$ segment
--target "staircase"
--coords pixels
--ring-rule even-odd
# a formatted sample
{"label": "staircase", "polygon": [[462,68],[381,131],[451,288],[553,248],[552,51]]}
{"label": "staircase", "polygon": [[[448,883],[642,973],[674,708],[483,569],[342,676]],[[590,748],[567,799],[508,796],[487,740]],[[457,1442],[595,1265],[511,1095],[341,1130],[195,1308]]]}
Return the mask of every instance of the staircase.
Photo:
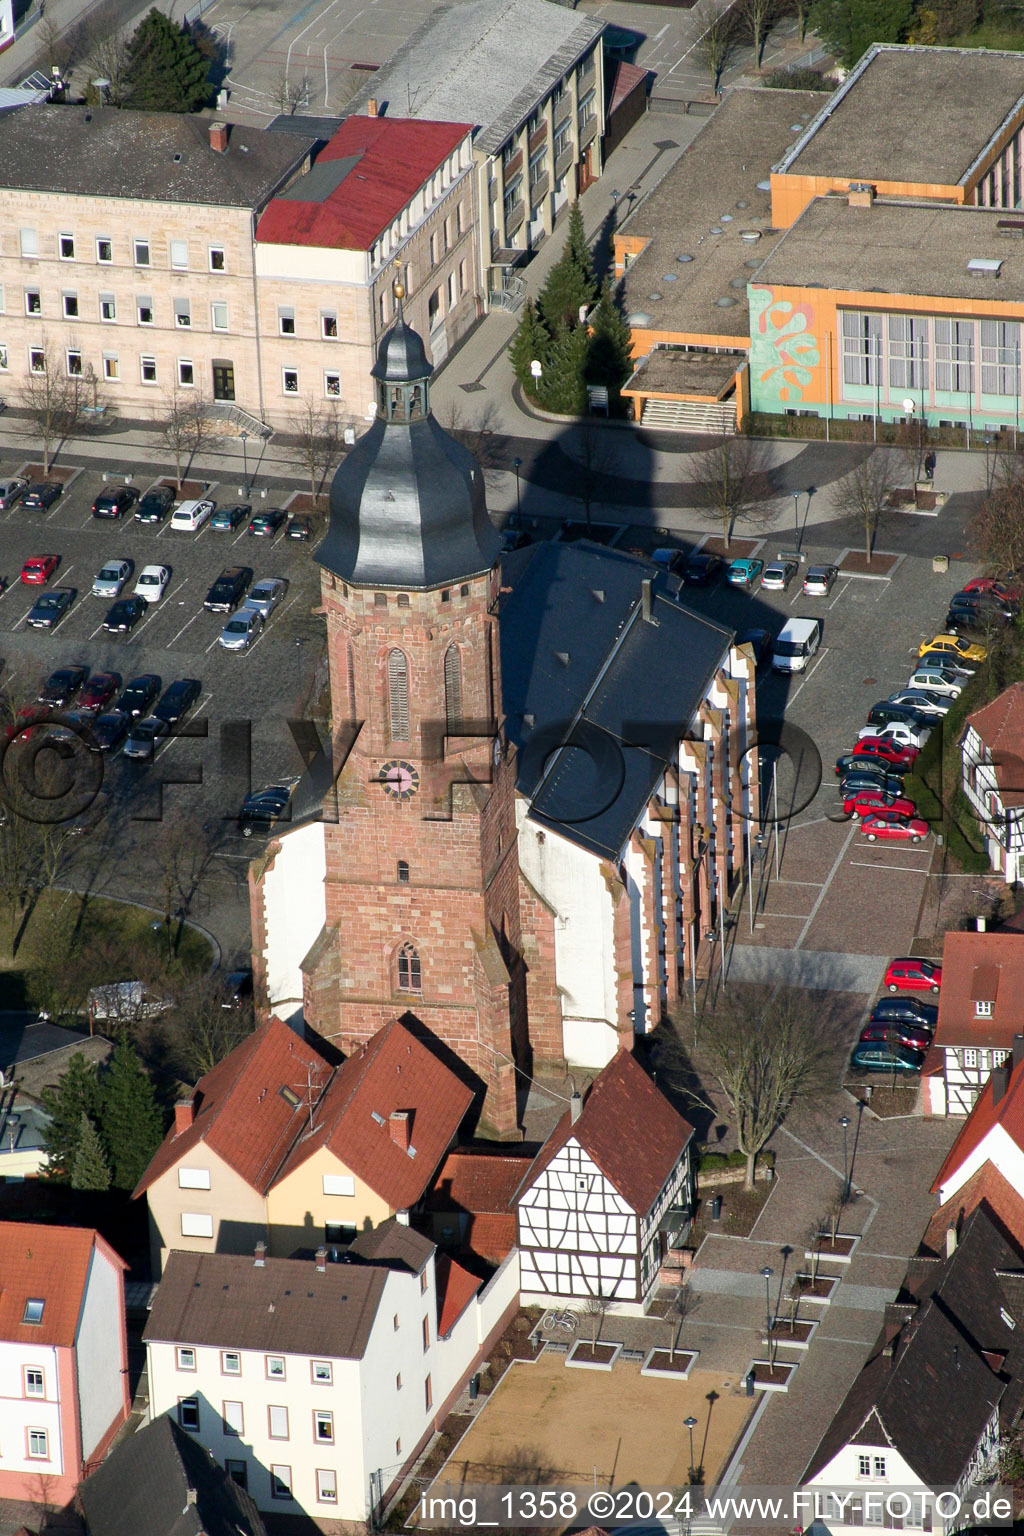
{"label": "staircase", "polygon": [[712,434],[733,434],[737,428],[735,401],[715,402],[676,401],[649,397],[644,404],[641,423],[644,427]]}
{"label": "staircase", "polygon": [[210,419],[225,423],[238,436],[244,431],[250,437],[268,441],[273,435],[273,429],[238,406],[230,402],[214,402],[209,405],[206,414]]}
{"label": "staircase", "polygon": [[526,291],[525,279],[517,274],[506,274],[502,289],[489,290],[488,303],[490,309],[502,309],[514,314],[522,308]]}

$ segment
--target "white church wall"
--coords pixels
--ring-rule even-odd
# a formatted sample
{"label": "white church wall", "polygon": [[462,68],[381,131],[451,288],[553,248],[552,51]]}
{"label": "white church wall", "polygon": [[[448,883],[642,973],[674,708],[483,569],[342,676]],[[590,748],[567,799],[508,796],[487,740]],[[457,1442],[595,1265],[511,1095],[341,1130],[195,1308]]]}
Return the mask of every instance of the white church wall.
{"label": "white church wall", "polygon": [[301,1011],[303,986],[300,964],[322,930],[326,916],[325,880],[326,864],[324,823],[314,821],[282,836],[272,865],[263,879],[264,921],[267,944],[264,954],[270,1007],[288,1021]]}

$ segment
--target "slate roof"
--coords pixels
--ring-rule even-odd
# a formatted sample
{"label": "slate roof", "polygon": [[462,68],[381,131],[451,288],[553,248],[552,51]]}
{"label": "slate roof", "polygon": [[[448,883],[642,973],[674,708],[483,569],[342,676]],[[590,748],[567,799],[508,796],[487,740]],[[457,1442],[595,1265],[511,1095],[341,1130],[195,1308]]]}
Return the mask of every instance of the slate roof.
{"label": "slate roof", "polygon": [[967,717],[966,725],[973,727],[992,757],[996,780],[1004,808],[1018,808],[1024,805],[1024,682],[1016,682],[1004,690],[991,702]]}
{"label": "slate roof", "polygon": [[[169,1417],[163,1415],[120,1442],[104,1462],[78,1489],[91,1536],[266,1536],[266,1530],[254,1500],[216,1462],[212,1455]],[[187,1502],[190,1489],[196,1495],[193,1503]]]}
{"label": "slate roof", "polygon": [[[0,1221],[0,1341],[73,1348],[94,1247],[98,1245],[123,1271],[128,1267],[93,1229]],[[26,1303],[30,1299],[44,1302],[41,1320],[36,1324],[24,1322]]]}
{"label": "slate roof", "polygon": [[[625,553],[584,541],[577,543],[544,543],[516,553],[527,557],[524,568],[510,560],[502,579],[513,587],[502,608],[500,623],[503,698],[508,733],[518,747],[517,788],[531,802],[530,817],[584,848],[617,860],[729,651],[733,632],[680,605],[663,569]],[[645,622],[640,611],[643,579],[653,580],[653,623]],[[567,747],[553,759],[553,749]]]}
{"label": "slate roof", "polygon": [[622,1049],[592,1083],[577,1121],[573,1125],[570,1110],[563,1116],[526,1174],[519,1194],[531,1187],[570,1138],[578,1143],[636,1213],[648,1213],[693,1136],[693,1127],[675,1110],[631,1054]]}
{"label": "slate roof", "polygon": [[311,169],[270,202],[259,221],[256,234],[257,242],[367,251],[471,130],[466,123],[438,123],[394,117],[352,117],[331,138]]}
{"label": "slate roof", "polygon": [[[1024,938],[1014,932],[947,932],[944,940],[942,966],[942,986],[938,1004],[938,1018],[933,1043],[934,1047],[973,1047],[1011,1049],[1014,1034],[1024,1031]],[[977,1018],[974,1003],[986,990],[993,1007],[990,1018]]]}
{"label": "slate roof", "polygon": [[0,114],[0,159],[5,187],[104,198],[122,198],[256,209],[281,186],[306,157],[316,140],[232,125],[226,153],[213,150],[209,140],[209,119],[192,115],[46,105]]}
{"label": "slate roof", "polygon": [[266,1258],[261,1267],[251,1257],[216,1253],[202,1255],[173,1249],[169,1254],[145,1331],[144,1340],[358,1360],[364,1353],[386,1282],[387,1270],[379,1266],[328,1262],[320,1271],[314,1261]]}
{"label": "slate roof", "polygon": [[547,0],[465,0],[435,11],[371,78],[349,107],[360,113],[372,97],[390,112],[437,121],[471,122],[481,129],[474,144],[485,153],[495,153],[604,31],[604,23]]}
{"label": "slate roof", "polygon": [[[926,1485],[956,1484],[997,1404],[1004,1430],[1014,1421],[1024,1395],[1024,1306],[1009,1299],[1014,1290],[1013,1277],[1024,1268],[1024,1254],[1002,1233],[984,1207],[977,1208],[965,1222],[956,1251],[948,1260],[911,1264],[900,1299],[917,1305],[894,1342],[892,1327],[883,1327],[867,1362],[853,1384],[817,1448],[801,1481],[806,1483],[823,1470],[846,1444],[891,1444]],[[984,1358],[983,1350],[1006,1357],[999,1372]],[[1012,1328],[1000,1317],[1002,1308],[1009,1310],[1016,1326]],[[896,1346],[892,1357],[885,1353],[887,1342]],[[1009,1285],[999,1272],[1011,1271]]]}

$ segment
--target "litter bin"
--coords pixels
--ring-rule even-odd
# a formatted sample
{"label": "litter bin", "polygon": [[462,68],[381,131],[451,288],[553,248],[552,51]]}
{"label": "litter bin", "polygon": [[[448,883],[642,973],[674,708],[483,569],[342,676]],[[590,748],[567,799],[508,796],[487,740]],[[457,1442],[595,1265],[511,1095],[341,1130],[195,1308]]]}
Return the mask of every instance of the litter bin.
{"label": "litter bin", "polygon": [[745,1378],[745,1390],[748,1397],[754,1396],[755,1380],[754,1369],[750,1369]]}
{"label": "litter bin", "polygon": [[717,1195],[712,1198],[711,1205],[711,1216],[712,1220],[716,1221],[720,1220],[723,1200],[721,1195]]}
{"label": "litter bin", "polygon": [[479,1393],[479,1374],[475,1374],[470,1378],[469,1387],[469,1395],[471,1401],[476,1401]]}

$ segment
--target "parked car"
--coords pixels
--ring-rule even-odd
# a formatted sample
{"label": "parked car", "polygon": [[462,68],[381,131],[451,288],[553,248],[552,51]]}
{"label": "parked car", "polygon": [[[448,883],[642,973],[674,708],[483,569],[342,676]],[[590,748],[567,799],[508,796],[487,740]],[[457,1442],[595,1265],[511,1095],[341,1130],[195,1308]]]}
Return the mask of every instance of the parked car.
{"label": "parked car", "polygon": [[22,506],[27,510],[47,510],[63,493],[63,484],[59,482],[41,482],[30,486],[22,497]]}
{"label": "parked car", "polygon": [[946,615],[945,624],[946,629],[958,634],[965,631],[969,633],[979,632],[983,633],[1004,626],[1013,620],[1014,613],[997,606],[966,602],[962,604],[951,605]]}
{"label": "parked car", "polygon": [[154,485],[143,495],[135,511],[135,520],[144,524],[160,524],[173,506],[174,494],[170,487],[162,485]]}
{"label": "parked car", "polygon": [[755,662],[755,667],[759,669],[770,660],[773,646],[773,636],[770,630],[763,628],[750,628],[737,635],[735,644],[740,645],[747,644],[753,649]]}
{"label": "parked car", "polygon": [[132,721],[147,714],[151,705],[159,696],[162,684],[161,678],[154,674],[143,674],[131,680],[125,687],[117,703],[117,710],[126,713]]}
{"label": "parked car", "polygon": [[169,728],[166,722],[154,714],[133,724],[126,737],[124,747],[124,756],[137,760],[145,760],[154,756],[161,742],[168,734]]}
{"label": "parked car", "polygon": [[233,971],[223,978],[221,1005],[223,1009],[240,1009],[251,1000],[253,992],[253,974],[250,969]]}
{"label": "parked car", "polygon": [[895,1044],[914,1050],[927,1051],[931,1043],[933,1031],[911,1022],[894,1020],[870,1022],[863,1027],[859,1039],[861,1043],[882,1043]]}
{"label": "parked car", "polygon": [[929,991],[936,994],[940,992],[942,976],[942,965],[935,962],[915,957],[898,957],[888,964],[883,981],[884,987],[891,993],[902,991]]}
{"label": "parked car", "polygon": [[920,1072],[925,1060],[925,1052],[908,1048],[896,1043],[869,1043],[859,1042],[851,1056],[851,1065],[862,1070],[891,1072],[897,1076]]}
{"label": "parked car", "polygon": [[912,996],[898,994],[880,999],[873,1007],[869,1022],[908,1022],[913,1023],[934,1033],[938,1018],[938,1009],[936,1005],[924,1003]]}
{"label": "parked car", "polygon": [[251,520],[248,526],[249,535],[273,539],[279,529],[286,520],[286,514],[282,509],[272,508],[256,514]]}
{"label": "parked car", "polygon": [[30,627],[48,630],[53,630],[64,617],[74,601],[75,589],[64,587],[57,587],[41,595],[27,615],[27,623]]}
{"label": "parked car", "polygon": [[259,612],[265,620],[269,618],[272,612],[283,602],[287,592],[289,583],[285,578],[262,578],[251,590],[246,597],[244,607],[253,609]]}
{"label": "parked car", "polygon": [[103,622],[103,628],[108,633],[126,634],[131,632],[148,609],[148,604],[141,598],[133,596],[128,598],[121,599],[110,608]]}
{"label": "parked car", "polygon": [[913,801],[900,794],[894,795],[880,788],[862,789],[850,797],[844,797],[843,808],[845,814],[861,817],[877,814],[913,818],[917,809]]}
{"label": "parked car", "polygon": [[927,728],[923,713],[914,706],[907,704],[899,704],[887,699],[872,706],[867,715],[866,726],[876,728],[879,733],[892,724],[904,724],[919,730]]}
{"label": "parked car", "polygon": [[253,573],[251,568],[243,567],[231,567],[223,570],[210,588],[204,601],[204,607],[211,612],[231,613],[238,606],[252,579]]}
{"label": "parked car", "polygon": [[131,717],[124,711],[119,709],[101,714],[92,722],[91,729],[94,742],[101,752],[113,752],[123,741],[132,723]]}
{"label": "parked car", "polygon": [[852,754],[845,754],[836,760],[835,770],[837,777],[842,779],[852,772],[873,772],[876,777],[901,779],[911,766],[905,762],[894,764],[877,752],[863,753],[859,751]]}
{"label": "parked car", "polygon": [[170,569],[164,565],[151,564],[144,567],[134,588],[134,595],[141,598],[148,604],[158,603],[166,591],[171,575]]}
{"label": "parked car", "polygon": [[171,516],[170,526],[173,531],[197,531],[209,520],[216,508],[215,501],[207,500],[186,500],[176,507]]}
{"label": "parked car", "polygon": [[891,735],[874,735],[862,734],[856,744],[855,755],[874,758],[885,763],[891,771],[904,772],[911,770],[918,754],[919,748],[908,743],[904,744],[897,743]]}
{"label": "parked car", "polygon": [[781,560],[769,563],[764,569],[761,578],[761,587],[766,590],[786,590],[789,584],[797,572],[799,564],[795,561]]}
{"label": "parked car", "polygon": [[858,735],[857,751],[862,750],[862,742],[869,740],[879,740],[888,741],[898,746],[912,748],[918,752],[930,735],[929,729],[918,724],[912,724],[894,720],[883,726],[870,724],[862,728]]}
{"label": "parked car", "polygon": [[926,669],[914,671],[906,684],[909,689],[923,689],[933,694],[940,694],[954,700],[961,694],[965,680],[960,675],[947,669]]}
{"label": "parked car", "polygon": [[185,717],[201,694],[201,682],[196,679],[189,678],[177,680],[168,686],[152,713],[172,726]]}
{"label": "parked car", "polygon": [[100,672],[89,677],[78,701],[78,708],[90,714],[98,714],[110,701],[120,688],[122,680],[119,674],[111,672]]}
{"label": "parked car", "polygon": [[87,668],[80,666],[70,666],[57,669],[51,673],[42,686],[38,698],[40,704],[63,709],[71,705],[81,690],[87,678]]}
{"label": "parked car", "polygon": [[270,786],[246,796],[238,820],[238,829],[244,837],[250,837],[257,833],[270,833],[282,817],[290,801],[291,790],[284,786]]}
{"label": "parked car", "polygon": [[96,497],[92,506],[92,514],[94,518],[118,519],[132,508],[139,499],[139,493],[134,487],[126,486],[105,490]]}
{"label": "parked car", "polygon": [[707,586],[720,579],[724,564],[722,557],[710,552],[706,553],[697,551],[686,558],[682,566],[682,577],[685,585]]}
{"label": "parked car", "polygon": [[93,595],[108,598],[118,598],[132,572],[133,563],[126,559],[114,559],[105,563],[94,579],[91,590]]}
{"label": "parked car", "polygon": [[1018,603],[1024,598],[1024,589],[1015,581],[1007,581],[1003,578],[983,577],[977,577],[967,582],[962,590],[966,593],[977,592],[990,592],[1001,598]]}
{"label": "parked car", "polygon": [[952,651],[944,652],[926,652],[924,656],[918,658],[916,669],[918,673],[929,672],[939,672],[951,674],[958,680],[961,686],[965,686],[967,681],[976,674],[977,665],[968,666],[958,659]]}
{"label": "parked car", "polygon": [[752,588],[760,576],[764,567],[764,562],[758,559],[748,559],[733,560],[727,568],[726,579],[729,584],[742,587]]}
{"label": "parked car", "polygon": [[[312,518],[304,514],[289,514],[286,530],[286,538],[305,542],[311,538],[313,530]],[[525,544],[531,542],[527,533],[524,537]]]}
{"label": "parked car", "polygon": [[230,619],[218,638],[218,642],[222,648],[232,651],[247,651],[258,638],[262,631],[265,622],[261,613],[252,608],[244,608]]}
{"label": "parked car", "polygon": [[251,515],[252,509],[250,504],[237,504],[218,508],[211,517],[210,522],[211,529],[215,531],[232,531]]}
{"label": "parked car", "polygon": [[899,815],[888,812],[876,813],[865,816],[861,823],[861,831],[867,840],[872,842],[876,840],[917,843],[927,837],[929,830],[928,823],[922,819],[914,816]]}
{"label": "parked car", "polygon": [[918,652],[919,659],[923,660],[926,656],[949,655],[957,662],[983,662],[987,656],[987,648],[953,633],[939,633],[930,640],[922,643]]}
{"label": "parked car", "polygon": [[925,688],[909,688],[899,690],[890,696],[890,702],[900,704],[907,704],[919,714],[941,716],[946,714],[952,706],[953,699],[947,695]]}
{"label": "parked car", "polygon": [[851,771],[840,780],[840,793],[844,801],[852,798],[862,791],[876,791],[884,795],[902,797],[903,787],[901,779],[896,776],[882,776],[873,765],[872,769]]}
{"label": "parked car", "polygon": [[28,481],[17,476],[0,480],[0,511],[5,511],[14,507],[22,498],[28,487]]}
{"label": "parked car", "polygon": [[985,590],[970,590],[964,589],[954,594],[949,603],[950,608],[969,604],[999,612],[1006,617],[1015,617],[1020,607],[1019,600],[1011,597],[991,587]]}
{"label": "parked car", "polygon": [[809,566],[803,582],[803,591],[805,595],[812,595],[825,596],[829,594],[839,575],[838,567],[834,565]]}
{"label": "parked car", "polygon": [[20,576],[21,584],[44,585],[55,572],[59,562],[59,556],[50,554],[30,557],[24,563]]}

